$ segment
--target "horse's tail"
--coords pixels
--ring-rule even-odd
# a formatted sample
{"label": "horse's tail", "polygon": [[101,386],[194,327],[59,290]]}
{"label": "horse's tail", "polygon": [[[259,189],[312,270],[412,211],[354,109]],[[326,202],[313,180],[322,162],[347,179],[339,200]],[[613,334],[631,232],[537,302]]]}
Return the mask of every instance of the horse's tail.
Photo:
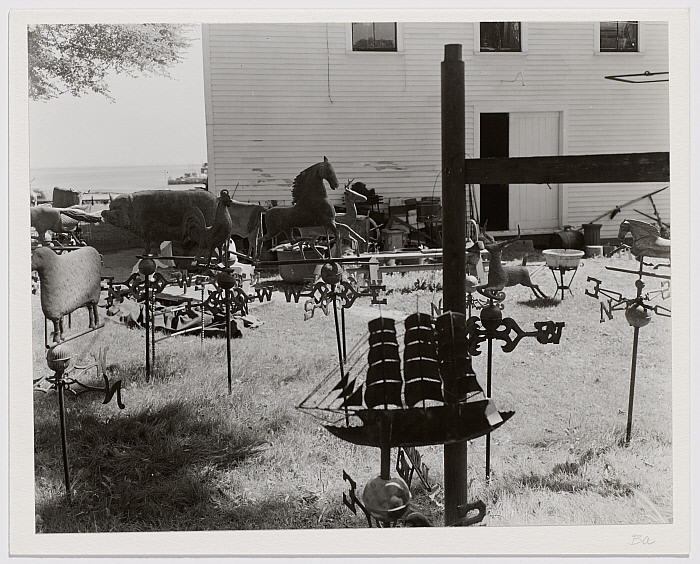
{"label": "horse's tail", "polygon": [[265,229],[263,233],[263,242],[271,240],[275,236],[281,231],[279,220],[278,222],[279,209],[273,207],[264,211],[264,223]]}
{"label": "horse's tail", "polygon": [[247,232],[249,233],[258,232],[259,229],[261,229],[262,215],[266,209],[260,205],[256,205],[253,209],[252,207],[247,227]]}

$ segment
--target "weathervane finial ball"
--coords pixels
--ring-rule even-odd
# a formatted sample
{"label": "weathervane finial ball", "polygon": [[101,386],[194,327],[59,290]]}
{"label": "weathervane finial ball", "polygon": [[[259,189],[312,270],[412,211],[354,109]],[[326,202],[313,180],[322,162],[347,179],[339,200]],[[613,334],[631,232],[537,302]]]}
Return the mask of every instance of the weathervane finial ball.
{"label": "weathervane finial ball", "polygon": [[637,328],[643,327],[649,324],[651,320],[651,315],[644,307],[637,305],[632,305],[625,310],[625,316],[630,326]]}
{"label": "weathervane finial ball", "polygon": [[494,330],[501,324],[503,316],[501,311],[497,305],[493,305],[489,304],[482,308],[480,318],[483,326],[488,330]]}
{"label": "weathervane finial ball", "polygon": [[323,281],[329,284],[336,284],[341,281],[343,272],[342,268],[339,264],[335,263],[327,263],[322,266],[321,273],[321,277]]}
{"label": "weathervane finial ball", "polygon": [[68,366],[72,357],[72,349],[69,344],[61,343],[48,350],[46,356],[48,367],[55,372],[63,372]]}
{"label": "weathervane finial ball", "polygon": [[394,477],[387,479],[377,476],[370,481],[365,487],[363,491],[362,498],[363,503],[369,512],[377,519],[384,522],[394,521],[400,518],[404,514],[408,507],[411,497],[410,489],[404,480],[399,477]]}
{"label": "weathervane finial ball", "polygon": [[231,273],[227,271],[222,271],[217,275],[216,279],[219,286],[224,289],[230,289],[234,287],[235,283],[235,279]]}
{"label": "weathervane finial ball", "polygon": [[156,265],[155,261],[151,258],[140,259],[138,266],[139,273],[149,276],[156,271]]}

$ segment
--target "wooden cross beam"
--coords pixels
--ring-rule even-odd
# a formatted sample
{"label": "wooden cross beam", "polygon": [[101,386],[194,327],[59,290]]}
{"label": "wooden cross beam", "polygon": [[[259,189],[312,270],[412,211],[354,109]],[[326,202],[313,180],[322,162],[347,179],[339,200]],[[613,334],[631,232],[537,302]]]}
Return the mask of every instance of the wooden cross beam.
{"label": "wooden cross beam", "polygon": [[500,157],[473,159],[465,159],[465,184],[530,184],[652,182],[670,182],[670,161],[668,152],[553,156],[535,157]]}

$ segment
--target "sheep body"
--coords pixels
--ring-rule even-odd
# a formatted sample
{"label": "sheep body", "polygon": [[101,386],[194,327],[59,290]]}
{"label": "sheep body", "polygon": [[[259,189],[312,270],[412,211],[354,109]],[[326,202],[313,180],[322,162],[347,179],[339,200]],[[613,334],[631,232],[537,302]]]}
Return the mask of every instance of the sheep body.
{"label": "sheep body", "polygon": [[47,319],[51,320],[54,326],[53,341],[60,342],[63,338],[63,317],[81,307],[87,307],[89,315],[89,327],[92,328],[98,325],[97,304],[99,300],[101,287],[100,283],[101,257],[97,250],[92,247],[84,247],[60,256],[48,247],[39,247],[32,253],[32,270],[38,271],[40,282],[40,290],[42,311]]}

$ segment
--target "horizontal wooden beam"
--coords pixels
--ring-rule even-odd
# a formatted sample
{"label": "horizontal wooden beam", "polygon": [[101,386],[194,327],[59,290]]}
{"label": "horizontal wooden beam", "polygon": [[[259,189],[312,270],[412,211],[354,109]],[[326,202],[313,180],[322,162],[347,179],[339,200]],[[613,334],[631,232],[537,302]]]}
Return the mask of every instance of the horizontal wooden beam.
{"label": "horizontal wooden beam", "polygon": [[474,159],[465,159],[465,184],[534,184],[652,182],[670,182],[670,161],[668,152],[556,156],[532,157],[498,157]]}

